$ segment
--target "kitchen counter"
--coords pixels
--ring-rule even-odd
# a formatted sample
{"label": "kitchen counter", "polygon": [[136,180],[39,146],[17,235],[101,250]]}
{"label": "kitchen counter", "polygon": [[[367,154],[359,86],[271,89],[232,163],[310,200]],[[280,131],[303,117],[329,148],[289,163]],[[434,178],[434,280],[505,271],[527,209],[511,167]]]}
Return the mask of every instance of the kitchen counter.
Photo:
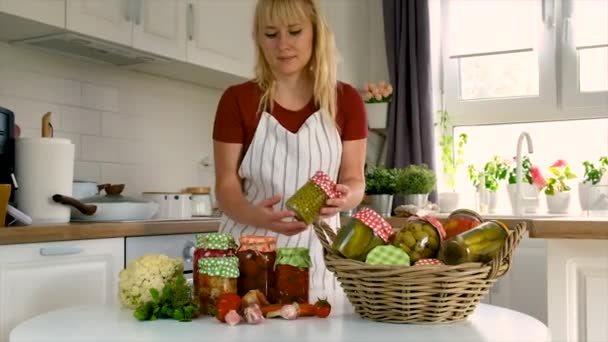
{"label": "kitchen counter", "polygon": [[219,226],[219,217],[185,220],[157,220],[122,222],[74,222],[63,224],[54,224],[17,227],[0,227],[0,245],[42,242],[76,240],[153,235],[160,235],[193,233],[216,232]]}
{"label": "kitchen counter", "polygon": [[608,240],[608,217],[561,217],[557,218],[540,218],[532,220],[532,224],[529,230],[529,236],[533,238],[552,239],[574,239],[597,240]]}
{"label": "kitchen counter", "polygon": [[305,317],[292,321],[277,319],[269,319],[258,325],[248,325],[244,323],[231,327],[210,317],[199,318],[186,323],[169,320],[139,322],[132,317],[132,311],[112,306],[90,306],[74,307],[50,312],[37,316],[18,325],[10,334],[10,342],[61,341],[65,342],[76,341],[80,342],[97,341],[145,341],[149,342],[172,341],[197,341],[206,340],[229,341],[371,341],[375,340],[392,341],[407,339],[413,341],[445,341],[450,342],[465,341],[469,342],[482,341],[549,341],[550,337],[547,327],[539,321],[522,313],[491,305],[479,304],[478,308],[465,321],[438,325],[394,324],[366,320],[353,313],[352,306],[340,312],[334,312],[326,319]]}

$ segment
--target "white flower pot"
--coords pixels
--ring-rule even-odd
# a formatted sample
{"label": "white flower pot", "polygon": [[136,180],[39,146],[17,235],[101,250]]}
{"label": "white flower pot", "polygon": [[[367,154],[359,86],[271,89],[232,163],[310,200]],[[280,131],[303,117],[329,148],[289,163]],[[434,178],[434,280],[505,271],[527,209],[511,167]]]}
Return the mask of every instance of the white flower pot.
{"label": "white flower pot", "polygon": [[579,203],[583,211],[594,210],[608,210],[608,186],[604,185],[594,185],[586,183],[579,183]]}
{"label": "white flower pot", "polygon": [[546,195],[548,213],[563,214],[568,213],[569,209],[570,199],[570,192],[559,192],[553,195]]}
{"label": "white flower pot", "polygon": [[367,112],[368,123],[368,127],[374,129],[381,129],[387,127],[387,121],[388,105],[387,101],[382,103],[365,103],[366,112]]}
{"label": "white flower pot", "polygon": [[[522,190],[522,194],[520,194],[520,198],[526,198],[519,201],[523,207],[525,213],[537,213],[540,203],[539,199],[540,195],[540,191],[534,185],[527,183],[521,183]],[[512,209],[514,214],[516,215],[514,206],[516,191],[516,184],[508,184],[507,188]]]}
{"label": "white flower pot", "polygon": [[441,213],[449,213],[459,208],[460,196],[459,192],[442,192],[438,194],[438,201],[439,209]]}

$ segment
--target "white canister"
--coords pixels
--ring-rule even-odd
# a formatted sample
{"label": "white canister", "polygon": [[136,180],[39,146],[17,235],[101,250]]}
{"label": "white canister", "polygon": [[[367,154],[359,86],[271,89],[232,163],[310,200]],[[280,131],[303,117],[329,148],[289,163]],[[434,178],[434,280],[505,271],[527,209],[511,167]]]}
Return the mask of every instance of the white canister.
{"label": "white canister", "polygon": [[185,189],[185,191],[192,194],[192,217],[211,216],[213,211],[211,196],[211,191],[209,187],[189,187]]}
{"label": "white canister", "polygon": [[159,204],[159,208],[156,214],[153,218],[156,219],[188,219],[192,217],[191,194],[187,193],[159,192],[142,192],[142,197],[146,199],[151,200]]}
{"label": "white canister", "polygon": [[15,193],[18,208],[32,218],[33,223],[65,223],[70,221],[70,207],[52,201],[53,194],[72,195],[72,189],[75,147],[68,139],[52,138],[17,138],[15,146],[15,173],[19,188]]}

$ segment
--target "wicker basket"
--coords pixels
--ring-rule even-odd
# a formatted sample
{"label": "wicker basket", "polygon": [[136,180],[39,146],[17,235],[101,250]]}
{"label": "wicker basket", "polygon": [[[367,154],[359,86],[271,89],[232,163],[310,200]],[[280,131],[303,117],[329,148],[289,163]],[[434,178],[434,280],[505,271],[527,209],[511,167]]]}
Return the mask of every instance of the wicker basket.
{"label": "wicker basket", "polygon": [[334,273],[350,302],[361,317],[372,320],[397,323],[435,324],[462,320],[472,313],[482,297],[486,295],[496,280],[507,272],[511,264],[513,253],[526,229],[526,222],[521,222],[512,229],[502,249],[492,261],[485,264],[477,263],[469,263],[452,266],[420,266],[410,267],[371,265],[358,261],[345,258],[330,248],[336,236],[335,232],[326,224],[318,220],[314,225],[314,229],[324,249],[324,258],[328,270]]}

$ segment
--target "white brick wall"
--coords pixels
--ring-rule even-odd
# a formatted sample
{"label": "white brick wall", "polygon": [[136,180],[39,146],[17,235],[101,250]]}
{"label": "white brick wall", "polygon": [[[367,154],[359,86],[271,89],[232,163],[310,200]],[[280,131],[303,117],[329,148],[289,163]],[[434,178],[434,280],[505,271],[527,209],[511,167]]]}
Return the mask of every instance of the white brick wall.
{"label": "white brick wall", "polygon": [[55,130],[55,136],[69,139],[76,145],[75,178],[107,183],[126,183],[125,193],[136,195],[144,191],[177,191],[187,186],[202,185],[213,185],[213,173],[200,167],[200,161],[207,156],[212,157],[212,127],[215,110],[222,91],[125,70],[115,67],[89,63],[25,48],[0,43],[0,105],[14,111],[23,136],[39,136],[42,115],[48,111],[52,112],[52,120]]}

